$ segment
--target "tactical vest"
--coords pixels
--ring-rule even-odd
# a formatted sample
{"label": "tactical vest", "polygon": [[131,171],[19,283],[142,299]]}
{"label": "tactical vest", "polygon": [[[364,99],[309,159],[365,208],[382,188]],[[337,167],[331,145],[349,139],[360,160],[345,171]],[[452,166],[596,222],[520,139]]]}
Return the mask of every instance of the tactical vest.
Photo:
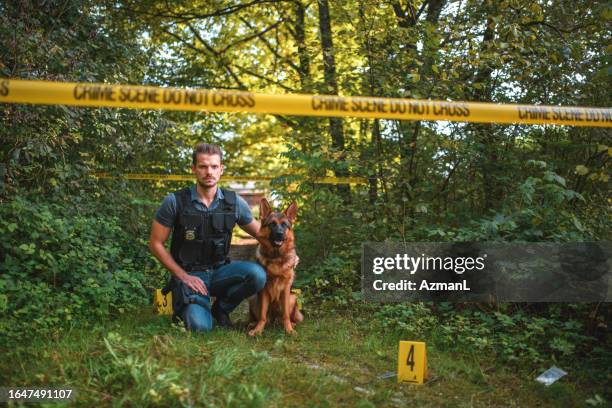
{"label": "tactical vest", "polygon": [[218,204],[215,209],[206,212],[198,211],[191,199],[191,188],[188,188],[175,192],[177,213],[172,238],[170,252],[176,262],[186,271],[205,270],[229,262],[228,255],[231,243],[232,231],[236,222],[236,192],[222,189],[224,197]]}

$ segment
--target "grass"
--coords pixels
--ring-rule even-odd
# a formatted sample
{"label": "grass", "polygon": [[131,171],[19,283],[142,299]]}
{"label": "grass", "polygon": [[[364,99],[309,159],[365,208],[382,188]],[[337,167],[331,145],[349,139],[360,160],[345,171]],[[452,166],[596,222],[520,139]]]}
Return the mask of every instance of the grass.
{"label": "grass", "polygon": [[468,350],[442,350],[435,346],[435,339],[415,339],[428,342],[428,362],[431,380],[424,386],[398,384],[395,378],[379,379],[380,374],[396,370],[397,335],[381,333],[371,317],[351,311],[308,316],[295,337],[286,336],[279,326],[268,327],[263,336],[253,339],[246,336],[244,330],[218,330],[205,334],[186,333],[180,325],[172,325],[168,317],[154,315],[148,310],[113,322],[104,322],[91,329],[74,329],[54,339],[34,339],[30,346],[8,353],[2,353],[1,385],[10,386],[39,385],[76,388],[77,392],[76,406],[131,406],[326,407],[344,406],[357,407],[385,406],[464,407],[587,406],[586,400],[601,394],[605,384],[585,384],[580,381],[579,365],[569,370],[569,375],[547,388],[535,382],[534,378],[546,367],[504,367],[489,356],[475,355]]}

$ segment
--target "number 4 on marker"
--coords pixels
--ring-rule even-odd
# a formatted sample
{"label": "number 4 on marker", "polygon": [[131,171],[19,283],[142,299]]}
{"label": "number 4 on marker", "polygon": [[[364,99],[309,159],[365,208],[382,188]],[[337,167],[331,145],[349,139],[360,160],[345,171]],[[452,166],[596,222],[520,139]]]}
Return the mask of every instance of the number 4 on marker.
{"label": "number 4 on marker", "polygon": [[398,366],[398,382],[405,382],[415,384],[423,384],[423,383],[427,376],[426,350],[426,346],[424,342],[400,341],[399,345]]}
{"label": "number 4 on marker", "polygon": [[414,358],[414,344],[411,344],[410,346],[410,350],[409,350],[406,362],[406,365],[409,366],[411,371],[414,371],[414,367],[415,363]]}

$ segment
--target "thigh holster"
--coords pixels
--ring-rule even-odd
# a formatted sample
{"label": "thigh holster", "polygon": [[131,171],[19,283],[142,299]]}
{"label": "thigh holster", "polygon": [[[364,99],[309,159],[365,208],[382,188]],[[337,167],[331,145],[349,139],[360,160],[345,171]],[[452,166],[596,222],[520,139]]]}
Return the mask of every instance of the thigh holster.
{"label": "thigh holster", "polygon": [[208,296],[203,296],[195,292],[182,282],[174,277],[171,277],[162,291],[164,295],[171,291],[172,295],[173,317],[181,316],[180,315],[184,307],[185,307],[189,304],[197,304],[210,310],[210,301]]}

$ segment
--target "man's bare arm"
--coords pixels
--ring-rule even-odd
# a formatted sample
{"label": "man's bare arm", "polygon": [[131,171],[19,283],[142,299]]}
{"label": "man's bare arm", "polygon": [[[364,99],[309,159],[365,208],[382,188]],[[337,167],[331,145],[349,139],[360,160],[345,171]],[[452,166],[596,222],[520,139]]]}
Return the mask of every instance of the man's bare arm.
{"label": "man's bare arm", "polygon": [[174,260],[164,245],[170,234],[171,229],[162,225],[158,221],[154,220],[152,225],[149,244],[150,251],[176,278],[184,282],[188,287],[197,292],[207,295],[208,292],[206,287],[202,280],[195,276],[187,274]]}
{"label": "man's bare arm", "polygon": [[260,222],[256,220],[254,220],[247,224],[239,227],[253,237],[256,238],[258,233],[260,229]]}

